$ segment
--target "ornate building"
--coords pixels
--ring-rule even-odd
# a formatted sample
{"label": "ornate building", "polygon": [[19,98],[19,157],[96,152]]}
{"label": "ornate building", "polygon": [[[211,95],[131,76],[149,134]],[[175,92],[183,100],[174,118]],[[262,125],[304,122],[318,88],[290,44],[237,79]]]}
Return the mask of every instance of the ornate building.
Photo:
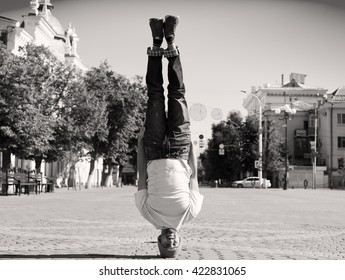
{"label": "ornate building", "polygon": [[23,16],[22,22],[0,16],[0,25],[1,35],[0,40],[6,45],[8,50],[16,54],[20,46],[23,46],[28,43],[32,43],[36,45],[43,45],[48,47],[60,60],[75,64],[79,68],[84,71],[88,69],[81,61],[77,52],[77,44],[79,39],[74,27],[70,23],[67,28],[63,28],[58,19],[52,14],[53,6],[50,0],[35,0],[30,2],[30,10],[28,14]]}

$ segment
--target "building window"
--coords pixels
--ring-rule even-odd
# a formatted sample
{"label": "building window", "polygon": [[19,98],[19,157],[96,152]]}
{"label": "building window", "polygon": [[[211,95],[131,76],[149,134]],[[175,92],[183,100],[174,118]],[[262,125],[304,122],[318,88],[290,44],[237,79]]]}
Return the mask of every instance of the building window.
{"label": "building window", "polygon": [[338,148],[345,148],[345,137],[338,137]]}
{"label": "building window", "polygon": [[338,169],[344,169],[344,158],[339,158],[338,161]]}
{"label": "building window", "polygon": [[308,121],[304,121],[304,127],[303,125],[304,129],[304,130],[308,130],[308,126],[309,127]]}
{"label": "building window", "polygon": [[310,152],[310,149],[308,145],[308,139],[305,137],[296,137],[294,141],[294,155],[296,159],[303,159],[305,154]]}
{"label": "building window", "polygon": [[7,31],[1,31],[0,36],[0,40],[6,47],[7,43]]}
{"label": "building window", "polygon": [[337,114],[337,123],[340,124],[345,124],[345,114]]}

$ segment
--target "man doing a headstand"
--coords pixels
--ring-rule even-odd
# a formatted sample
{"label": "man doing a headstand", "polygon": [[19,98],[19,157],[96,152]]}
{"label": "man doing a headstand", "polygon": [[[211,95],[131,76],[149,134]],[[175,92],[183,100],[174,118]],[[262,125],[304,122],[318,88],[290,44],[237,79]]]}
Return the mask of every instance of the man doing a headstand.
{"label": "man doing a headstand", "polygon": [[[181,239],[179,232],[182,225],[197,216],[201,209],[203,197],[199,192],[197,177],[197,165],[195,151],[191,142],[190,123],[187,103],[185,97],[185,88],[179,50],[175,44],[175,32],[180,17],[166,15],[165,20],[153,18],[149,21],[153,38],[153,47],[147,49],[148,61],[146,79],[148,94],[148,100],[145,125],[140,131],[138,141],[138,160],[137,164],[139,175],[138,190],[135,194],[136,205],[143,217],[162,232],[158,237],[158,246],[162,257],[175,258],[181,249]],[[168,61],[168,112],[166,115],[162,68],[162,58],[164,54]],[[161,48],[164,36],[168,46],[166,50]]]}

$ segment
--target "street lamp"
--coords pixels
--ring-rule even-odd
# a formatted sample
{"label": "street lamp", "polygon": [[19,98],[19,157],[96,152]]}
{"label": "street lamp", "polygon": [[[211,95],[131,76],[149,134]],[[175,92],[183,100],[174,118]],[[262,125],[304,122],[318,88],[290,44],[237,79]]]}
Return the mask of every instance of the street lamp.
{"label": "street lamp", "polygon": [[[256,98],[259,104],[259,160],[258,169],[259,185],[261,189],[263,183],[262,172],[262,106],[261,101],[257,95],[253,93],[248,93],[251,95]],[[242,90],[240,92],[247,93],[246,91]]]}
{"label": "street lamp", "polygon": [[[288,120],[292,119],[296,113],[296,109],[293,108],[290,98],[290,104],[285,104],[284,106],[280,108],[272,109],[278,118],[278,119],[286,121],[284,125],[285,129],[285,177],[283,190],[287,190],[288,172],[288,147],[287,134],[287,130]],[[285,98],[286,94],[284,91],[284,96]]]}

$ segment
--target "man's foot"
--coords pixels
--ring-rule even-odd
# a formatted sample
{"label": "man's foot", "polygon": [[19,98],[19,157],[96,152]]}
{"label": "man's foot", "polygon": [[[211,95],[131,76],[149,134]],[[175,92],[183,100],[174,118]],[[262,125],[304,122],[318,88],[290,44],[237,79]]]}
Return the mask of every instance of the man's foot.
{"label": "man's foot", "polygon": [[159,49],[163,41],[164,33],[163,34],[164,24],[163,19],[153,18],[152,17],[149,21],[149,24],[152,32],[153,42],[153,47]]}
{"label": "man's foot", "polygon": [[178,25],[179,21],[179,17],[177,16],[167,15],[166,17],[165,15],[164,31],[165,37],[169,48],[169,45],[174,44],[175,38],[175,34],[176,26]]}

